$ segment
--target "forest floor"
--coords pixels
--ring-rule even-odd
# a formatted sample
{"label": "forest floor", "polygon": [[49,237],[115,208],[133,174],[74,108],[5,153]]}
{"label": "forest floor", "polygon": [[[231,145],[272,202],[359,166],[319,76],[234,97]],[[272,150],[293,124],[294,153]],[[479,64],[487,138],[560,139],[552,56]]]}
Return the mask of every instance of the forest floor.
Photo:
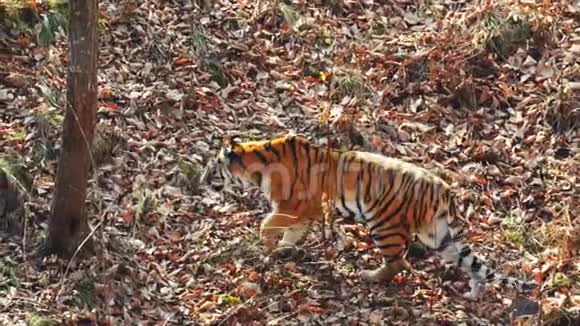
{"label": "forest floor", "polygon": [[[5,163],[19,157],[32,182],[22,236],[0,230],[0,325],[38,325],[49,320],[59,324],[154,325],[488,325],[525,324],[523,314],[533,317],[527,324],[565,325],[580,324],[580,216],[580,4],[576,1],[407,1],[291,1],[282,1],[100,0],[100,27],[98,131],[93,152],[96,166],[87,197],[89,222],[94,231],[95,256],[71,260],[38,256],[46,235],[58,153],[66,87],[67,35],[59,30],[59,8],[41,5],[15,12],[0,8],[0,130],[0,150]],[[370,285],[358,279],[357,272],[380,262],[362,225],[337,224],[349,241],[323,239],[320,226],[315,227],[304,243],[304,256],[291,261],[265,256],[258,235],[259,223],[269,209],[264,197],[252,188],[241,198],[205,193],[197,183],[199,172],[218,149],[222,135],[235,131],[247,139],[266,139],[289,132],[300,133],[317,142],[384,153],[434,169],[454,186],[465,240],[499,272],[543,283],[539,291],[519,294],[490,286],[479,303],[462,299],[467,277],[419,248],[409,255],[416,274],[401,273],[394,282]],[[25,27],[29,21],[38,22],[36,31]]]}

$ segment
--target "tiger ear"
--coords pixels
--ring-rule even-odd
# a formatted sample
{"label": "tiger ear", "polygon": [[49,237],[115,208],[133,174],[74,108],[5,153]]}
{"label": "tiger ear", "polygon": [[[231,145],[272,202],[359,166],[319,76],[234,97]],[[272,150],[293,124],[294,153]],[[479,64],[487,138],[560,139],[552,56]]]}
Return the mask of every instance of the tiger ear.
{"label": "tiger ear", "polygon": [[241,142],[241,137],[239,135],[236,135],[232,136],[232,143],[233,145],[237,145],[241,144],[242,140]]}
{"label": "tiger ear", "polygon": [[241,143],[241,137],[238,135],[227,135],[223,137],[222,142],[222,147],[228,152]]}

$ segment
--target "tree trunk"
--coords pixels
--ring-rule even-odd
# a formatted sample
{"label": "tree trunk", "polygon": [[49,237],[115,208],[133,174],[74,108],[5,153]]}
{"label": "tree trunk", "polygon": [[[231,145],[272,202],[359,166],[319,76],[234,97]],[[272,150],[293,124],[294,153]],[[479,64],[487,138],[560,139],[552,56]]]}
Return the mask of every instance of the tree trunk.
{"label": "tree trunk", "polygon": [[[86,193],[91,161],[91,149],[96,121],[97,87],[96,72],[98,52],[97,26],[98,0],[84,0],[82,1],[69,1],[69,48],[67,86],[67,102],[65,106],[65,115],[62,132],[62,146],[58,165],[55,192],[52,204],[49,222],[49,232],[45,248],[45,254],[56,254],[63,257],[70,257],[90,231],[87,221],[85,206]],[[91,247],[89,242],[87,248]]]}

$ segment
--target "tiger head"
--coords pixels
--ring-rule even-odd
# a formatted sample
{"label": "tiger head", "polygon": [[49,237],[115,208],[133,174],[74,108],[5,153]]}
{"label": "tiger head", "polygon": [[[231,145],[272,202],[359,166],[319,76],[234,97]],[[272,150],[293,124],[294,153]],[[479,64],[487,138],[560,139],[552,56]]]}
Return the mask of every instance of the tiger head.
{"label": "tiger head", "polygon": [[246,150],[239,136],[227,136],[223,138],[221,148],[216,157],[209,160],[203,173],[200,178],[200,184],[209,187],[212,191],[220,192],[225,189],[227,191],[231,191],[250,185],[259,186],[261,178],[259,171],[262,167],[256,165],[248,160]]}

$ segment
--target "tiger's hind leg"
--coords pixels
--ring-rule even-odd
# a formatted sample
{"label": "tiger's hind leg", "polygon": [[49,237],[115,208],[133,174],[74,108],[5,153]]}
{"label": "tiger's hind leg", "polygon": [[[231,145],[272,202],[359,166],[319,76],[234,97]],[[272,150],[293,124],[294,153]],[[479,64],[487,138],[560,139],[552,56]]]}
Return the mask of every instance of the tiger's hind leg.
{"label": "tiger's hind leg", "polygon": [[445,261],[455,264],[469,274],[470,278],[469,285],[471,289],[470,292],[464,293],[463,297],[469,300],[475,300],[479,297],[481,292],[484,288],[481,282],[482,279],[479,273],[482,268],[482,262],[477,257],[473,255],[470,248],[462,244],[459,240],[459,235],[454,231],[452,226],[447,222],[447,211],[441,211],[433,221],[433,223],[424,226],[416,233],[421,242],[438,253]]}
{"label": "tiger's hind leg", "polygon": [[371,270],[363,270],[360,275],[363,279],[372,282],[390,281],[395,275],[404,270],[413,270],[404,257],[405,252],[405,248],[409,238],[408,232],[402,229],[398,223],[394,225],[385,225],[380,227],[375,230],[371,231],[371,235],[376,246],[380,251],[383,256],[383,265],[377,269]]}
{"label": "tiger's hind leg", "polygon": [[395,260],[390,260],[386,258],[383,258],[383,266],[373,270],[362,270],[360,274],[361,278],[367,281],[372,282],[376,282],[389,281],[400,272],[404,270],[413,270],[409,264],[404,257],[400,257]]}

